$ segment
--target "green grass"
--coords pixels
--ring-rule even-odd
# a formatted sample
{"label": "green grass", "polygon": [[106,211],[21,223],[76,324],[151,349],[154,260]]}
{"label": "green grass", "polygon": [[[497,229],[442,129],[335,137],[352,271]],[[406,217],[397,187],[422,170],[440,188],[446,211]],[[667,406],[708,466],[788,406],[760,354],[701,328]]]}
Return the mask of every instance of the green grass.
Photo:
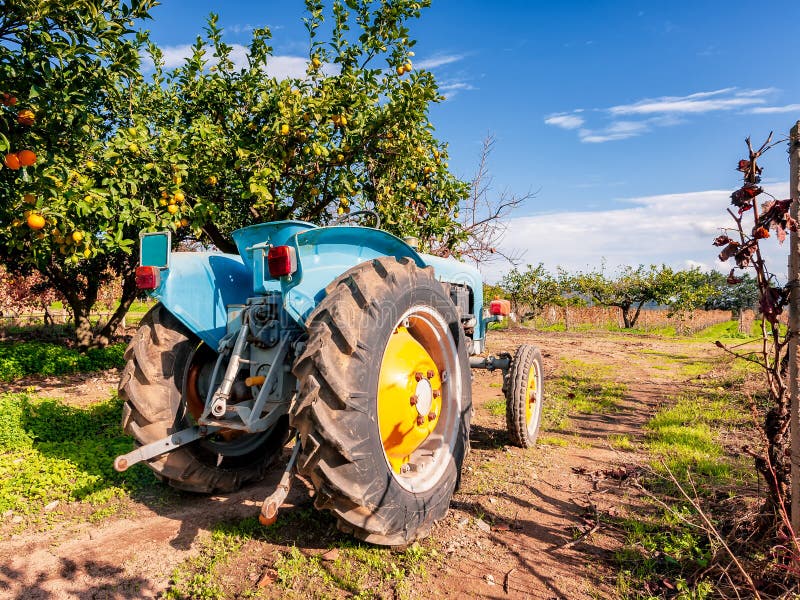
{"label": "green grass", "polygon": [[0,381],[9,382],[29,375],[45,376],[97,371],[115,367],[121,367],[124,363],[123,357],[125,344],[116,344],[100,349],[91,349],[84,353],[57,344],[34,341],[24,342],[0,342]]}
{"label": "green grass", "polygon": [[569,441],[562,437],[550,436],[539,436],[537,442],[538,444],[543,445],[547,445],[557,447],[565,447],[569,446]]}
{"label": "green grass", "polygon": [[495,416],[506,416],[506,402],[505,398],[498,398],[487,401],[484,406],[489,412],[491,414]]}
{"label": "green grass", "polygon": [[128,452],[133,448],[133,441],[122,433],[119,421],[122,401],[115,398],[83,408],[73,408],[53,399],[37,399],[27,394],[5,394],[0,397],[0,478],[0,512],[11,509],[18,513],[33,514],[52,501],[83,501],[97,506],[117,496],[127,495],[131,491],[155,484],[156,480],[151,471],[142,465],[137,465],[122,475],[113,470],[113,460],[116,455]]}
{"label": "green grass", "polygon": [[657,472],[664,472],[664,463],[681,482],[688,471],[717,480],[727,478],[731,473],[731,463],[725,459],[723,447],[717,441],[717,431],[722,428],[735,428],[749,422],[749,416],[737,406],[727,394],[710,390],[699,394],[686,394],[680,397],[675,404],[660,410],[645,426],[648,433],[647,448],[657,457],[652,463]]}
{"label": "green grass", "polygon": [[636,449],[633,443],[628,435],[624,434],[610,434],[607,439],[612,448],[619,450],[628,451],[633,451]]}
{"label": "green grass", "polygon": [[[674,513],[664,512],[648,519],[615,519],[615,526],[626,534],[623,547],[615,552],[614,559],[620,569],[617,578],[617,592],[619,597],[632,600],[648,600],[661,596],[643,592],[648,586],[652,591],[662,589],[667,593],[667,597],[688,600],[701,600],[709,597],[714,588],[710,582],[702,580],[690,584],[686,579],[694,579],[693,575],[708,565],[713,555],[708,539],[676,517]],[[674,589],[663,588],[663,581],[670,581]],[[676,511],[685,514],[685,510],[679,507]]]}
{"label": "green grass", "polygon": [[[410,582],[426,576],[426,566],[437,565],[441,558],[437,550],[415,543],[400,551],[363,544],[336,534],[327,547],[337,549],[337,555],[323,561],[324,548],[311,554],[303,552],[292,542],[288,549],[270,552],[274,559],[272,567],[275,577],[272,590],[262,590],[272,598],[277,590],[282,598],[337,598],[343,595],[353,598],[410,597]],[[232,597],[250,597],[258,593],[258,589],[242,578],[241,573],[233,569],[229,573],[224,570],[235,552],[240,556],[256,556],[267,553],[270,542],[287,543],[283,535],[289,529],[300,527],[318,530],[317,542],[323,540],[329,521],[299,508],[281,516],[276,524],[263,528],[254,517],[234,523],[220,523],[213,528],[210,538],[202,544],[198,554],[183,563],[173,571],[170,586],[164,597],[171,600],[205,599],[216,600]]]}
{"label": "green grass", "polygon": [[571,427],[570,414],[605,414],[615,412],[627,389],[625,385],[610,380],[613,370],[608,366],[588,363],[578,360],[562,360],[558,375],[549,378],[545,387],[545,401],[543,405],[543,428],[548,431],[561,432],[568,431]]}

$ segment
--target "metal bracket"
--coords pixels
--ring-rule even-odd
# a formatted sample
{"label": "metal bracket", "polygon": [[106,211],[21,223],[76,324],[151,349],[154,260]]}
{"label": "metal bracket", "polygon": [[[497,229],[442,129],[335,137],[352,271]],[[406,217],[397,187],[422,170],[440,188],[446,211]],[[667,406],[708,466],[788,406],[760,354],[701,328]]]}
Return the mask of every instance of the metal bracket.
{"label": "metal bracket", "polygon": [[174,433],[160,440],[142,446],[126,454],[116,457],[114,464],[114,469],[119,472],[123,472],[133,465],[137,463],[151,459],[164,453],[169,452],[199,439],[217,431],[222,428],[216,426],[202,427],[194,426]]}

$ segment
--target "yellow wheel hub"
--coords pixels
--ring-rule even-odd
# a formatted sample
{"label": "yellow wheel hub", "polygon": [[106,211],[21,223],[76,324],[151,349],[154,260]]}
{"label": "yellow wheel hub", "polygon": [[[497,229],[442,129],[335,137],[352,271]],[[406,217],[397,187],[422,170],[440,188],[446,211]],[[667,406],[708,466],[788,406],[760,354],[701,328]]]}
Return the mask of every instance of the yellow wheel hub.
{"label": "yellow wheel hub", "polygon": [[535,410],[534,404],[538,401],[538,387],[537,374],[535,366],[532,366],[529,372],[526,394],[526,403],[525,407],[526,411],[526,423],[529,427]]}
{"label": "yellow wheel hub", "polygon": [[419,342],[411,335],[406,327],[400,326],[391,336],[385,350],[379,376],[377,402],[379,429],[386,457],[394,472],[402,473],[410,455],[421,445],[436,427],[442,409],[442,383],[439,371],[431,356]]}

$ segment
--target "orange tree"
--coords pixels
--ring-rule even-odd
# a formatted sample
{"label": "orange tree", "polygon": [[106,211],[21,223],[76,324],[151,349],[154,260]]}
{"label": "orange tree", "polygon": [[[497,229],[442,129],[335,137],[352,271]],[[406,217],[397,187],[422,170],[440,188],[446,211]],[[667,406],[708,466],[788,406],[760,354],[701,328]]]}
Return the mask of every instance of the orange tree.
{"label": "orange tree", "polygon": [[[306,2],[309,52],[305,76],[281,79],[269,75],[273,58],[267,29],[254,31],[246,68],[234,66],[213,15],[187,63],[168,73],[160,67],[160,50],[131,29],[135,20],[146,18],[155,0],[119,4],[112,0],[11,3],[0,17],[0,150],[9,157],[0,173],[0,259],[11,271],[38,271],[63,293],[75,317],[77,341],[83,346],[105,344],[136,295],[133,277],[139,231],[172,228],[177,243],[188,235],[232,251],[228,234],[235,228],[266,220],[300,218],[324,224],[356,207],[377,210],[389,232],[420,237],[424,249],[441,238],[457,243],[464,237],[452,216],[467,193],[467,185],[449,174],[446,147],[435,139],[428,117],[429,103],[442,100],[432,74],[414,69],[407,20],[418,17],[425,2],[389,0],[378,5],[365,1]],[[122,277],[121,303],[109,321],[93,329],[88,316],[102,284],[115,274]],[[156,66],[147,79],[139,71],[139,50],[146,45]]]}
{"label": "orange tree", "polygon": [[230,59],[231,47],[224,43],[215,15],[210,16],[205,38],[199,38],[185,64],[171,73],[162,73],[158,49],[151,47],[157,74],[143,92],[148,98],[159,98],[148,113],[155,116],[154,129],[179,129],[184,137],[181,149],[187,168],[180,170],[185,201],[179,214],[191,221],[196,234],[205,236],[220,249],[234,251],[227,234],[235,228],[264,220],[301,219],[324,224],[355,209],[372,209],[380,214],[384,229],[402,236],[416,236],[425,250],[444,238],[456,244],[465,236],[453,216],[468,192],[468,186],[448,172],[447,148],[435,138],[428,116],[430,103],[442,100],[431,72],[413,69],[413,44],[405,21],[419,16],[422,3],[398,0],[380,3],[334,0],[328,8],[315,0],[306,1],[306,25],[309,36],[309,53],[304,76],[280,79],[270,75],[273,57],[268,29],[255,30],[250,44],[247,67],[237,68]]}
{"label": "orange tree", "polygon": [[[124,5],[114,0],[67,0],[63,2],[9,0],[0,14],[0,146],[5,164],[0,173],[0,260],[11,273],[25,274],[37,271],[64,296],[74,316],[77,340],[81,346],[104,344],[136,295],[131,275],[135,262],[133,250],[139,229],[166,226],[171,222],[148,199],[156,194],[157,182],[170,177],[163,160],[150,162],[149,154],[138,146],[140,139],[167,152],[170,143],[179,141],[167,135],[153,140],[139,128],[128,90],[138,77],[140,43],[131,29],[134,20],[146,18],[154,0],[135,0]],[[88,316],[102,285],[117,272],[125,278],[121,305],[113,317],[93,330]]]}

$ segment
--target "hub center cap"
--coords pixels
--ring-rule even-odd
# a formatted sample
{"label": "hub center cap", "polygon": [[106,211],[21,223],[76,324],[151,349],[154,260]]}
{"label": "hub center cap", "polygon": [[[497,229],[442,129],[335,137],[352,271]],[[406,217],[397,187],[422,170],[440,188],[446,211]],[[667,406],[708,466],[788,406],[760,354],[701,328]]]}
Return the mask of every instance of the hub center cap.
{"label": "hub center cap", "polygon": [[416,386],[415,394],[417,398],[416,408],[419,415],[423,416],[427,416],[431,410],[433,399],[433,393],[431,383],[426,379],[421,379]]}

